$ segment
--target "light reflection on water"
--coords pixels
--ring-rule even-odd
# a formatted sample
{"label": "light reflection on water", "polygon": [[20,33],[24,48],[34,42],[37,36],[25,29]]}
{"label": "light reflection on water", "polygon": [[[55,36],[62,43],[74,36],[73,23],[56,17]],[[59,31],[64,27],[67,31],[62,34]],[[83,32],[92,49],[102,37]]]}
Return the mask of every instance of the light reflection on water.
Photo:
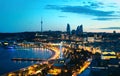
{"label": "light reflection on water", "polygon": [[52,52],[47,49],[35,48],[22,48],[12,49],[8,49],[0,48],[0,75],[4,73],[20,69],[21,68],[26,67],[33,64],[37,63],[39,62],[29,61],[11,61],[12,58],[35,58],[48,59],[52,54]]}
{"label": "light reflection on water", "polygon": [[[85,71],[78,75],[76,76],[90,76],[90,69],[88,67]],[[92,75],[91,74],[91,76],[92,76]]]}

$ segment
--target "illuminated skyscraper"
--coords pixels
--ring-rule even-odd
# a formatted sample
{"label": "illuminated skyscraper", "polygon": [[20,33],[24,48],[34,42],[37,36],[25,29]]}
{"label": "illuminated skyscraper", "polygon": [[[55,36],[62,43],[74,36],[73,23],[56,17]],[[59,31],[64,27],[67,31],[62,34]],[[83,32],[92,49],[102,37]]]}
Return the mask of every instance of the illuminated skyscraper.
{"label": "illuminated skyscraper", "polygon": [[81,23],[80,28],[80,33],[83,34],[83,25]]}
{"label": "illuminated skyscraper", "polygon": [[76,31],[76,35],[80,35],[83,34],[83,25],[81,25],[77,27]]}
{"label": "illuminated skyscraper", "polygon": [[67,29],[66,27],[67,34],[71,35],[69,34],[71,34],[70,28],[70,25],[68,23],[67,25]]}

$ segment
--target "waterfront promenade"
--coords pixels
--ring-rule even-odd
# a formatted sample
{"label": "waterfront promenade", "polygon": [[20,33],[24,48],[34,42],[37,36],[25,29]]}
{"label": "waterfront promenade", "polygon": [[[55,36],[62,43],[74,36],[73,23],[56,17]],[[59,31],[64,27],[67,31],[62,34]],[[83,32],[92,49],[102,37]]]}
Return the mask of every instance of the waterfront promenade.
{"label": "waterfront promenade", "polygon": [[[59,45],[56,46],[46,45],[45,44],[44,48],[47,47],[45,48],[51,50],[52,54],[47,60],[42,60],[37,63],[32,65],[28,67],[23,68],[17,71],[11,72],[5,75],[11,76],[12,74],[13,76],[16,75],[20,75],[18,74],[25,75],[36,75],[43,72],[41,72],[43,69],[44,67],[44,70],[48,69],[48,67],[50,67],[55,63],[50,64],[49,61],[50,63],[53,59],[53,61],[59,58],[60,52]],[[74,73],[78,74],[81,74],[90,64],[90,62],[88,61],[86,61],[81,68],[82,69],[78,69],[80,70]],[[32,59],[28,59],[26,60],[33,61],[31,60],[35,61]],[[22,61],[21,58],[20,60]],[[36,59],[35,60],[36,62]]]}
{"label": "waterfront promenade", "polygon": [[[59,48],[57,47],[48,47],[45,49],[49,49],[52,53],[52,54],[48,59],[44,60],[44,59],[39,61],[39,60],[37,61],[37,60],[36,58],[35,60],[38,63],[36,63],[30,66],[23,68],[20,69],[16,71],[10,72],[6,74],[2,75],[5,76],[13,76],[11,75],[15,76],[13,75],[18,75],[19,72],[23,71],[23,73],[26,69],[28,72],[26,75],[36,74],[40,71],[38,70],[34,71],[36,70],[32,71],[34,69],[38,69],[37,68],[33,66],[38,66],[38,67],[42,66],[43,67],[42,65],[46,65],[47,66],[49,61],[54,60],[59,57]],[[34,59],[30,58],[27,59],[27,60],[25,58],[25,61],[30,60],[28,61],[32,61],[33,60],[34,62],[34,60]],[[30,69],[31,67],[34,68],[32,70]],[[22,61],[22,60],[18,58],[18,60]],[[24,58],[22,59],[24,60]],[[14,58],[13,59],[14,61]],[[16,60],[16,59],[15,58],[15,60]],[[45,68],[45,67],[44,66],[44,68]],[[40,67],[40,69],[41,69],[41,68]],[[24,62],[24,61],[23,61],[23,62]]]}

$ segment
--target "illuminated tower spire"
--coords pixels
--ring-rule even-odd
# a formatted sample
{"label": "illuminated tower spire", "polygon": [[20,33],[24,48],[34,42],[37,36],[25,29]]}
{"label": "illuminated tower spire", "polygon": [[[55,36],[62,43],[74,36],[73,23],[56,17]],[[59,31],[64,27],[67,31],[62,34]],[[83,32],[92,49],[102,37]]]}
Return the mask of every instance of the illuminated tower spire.
{"label": "illuminated tower spire", "polygon": [[60,44],[60,57],[58,58],[62,59],[63,57],[62,46],[62,41]]}
{"label": "illuminated tower spire", "polygon": [[41,34],[43,31],[43,22],[41,17]]}

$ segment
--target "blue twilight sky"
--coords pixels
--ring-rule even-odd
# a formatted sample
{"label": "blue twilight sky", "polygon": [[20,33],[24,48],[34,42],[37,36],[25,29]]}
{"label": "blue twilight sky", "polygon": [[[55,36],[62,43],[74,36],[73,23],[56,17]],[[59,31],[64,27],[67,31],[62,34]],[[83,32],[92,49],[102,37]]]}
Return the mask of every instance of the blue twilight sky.
{"label": "blue twilight sky", "polygon": [[78,25],[84,24],[83,25],[84,31],[89,32],[112,32],[113,30],[117,30],[115,31],[120,32],[120,0],[0,0],[0,32],[15,32],[34,31],[40,31],[40,27],[41,17],[43,21],[43,30],[45,31],[50,30],[54,30],[65,31],[66,29],[67,23],[69,23],[71,27],[71,29],[76,29]]}

